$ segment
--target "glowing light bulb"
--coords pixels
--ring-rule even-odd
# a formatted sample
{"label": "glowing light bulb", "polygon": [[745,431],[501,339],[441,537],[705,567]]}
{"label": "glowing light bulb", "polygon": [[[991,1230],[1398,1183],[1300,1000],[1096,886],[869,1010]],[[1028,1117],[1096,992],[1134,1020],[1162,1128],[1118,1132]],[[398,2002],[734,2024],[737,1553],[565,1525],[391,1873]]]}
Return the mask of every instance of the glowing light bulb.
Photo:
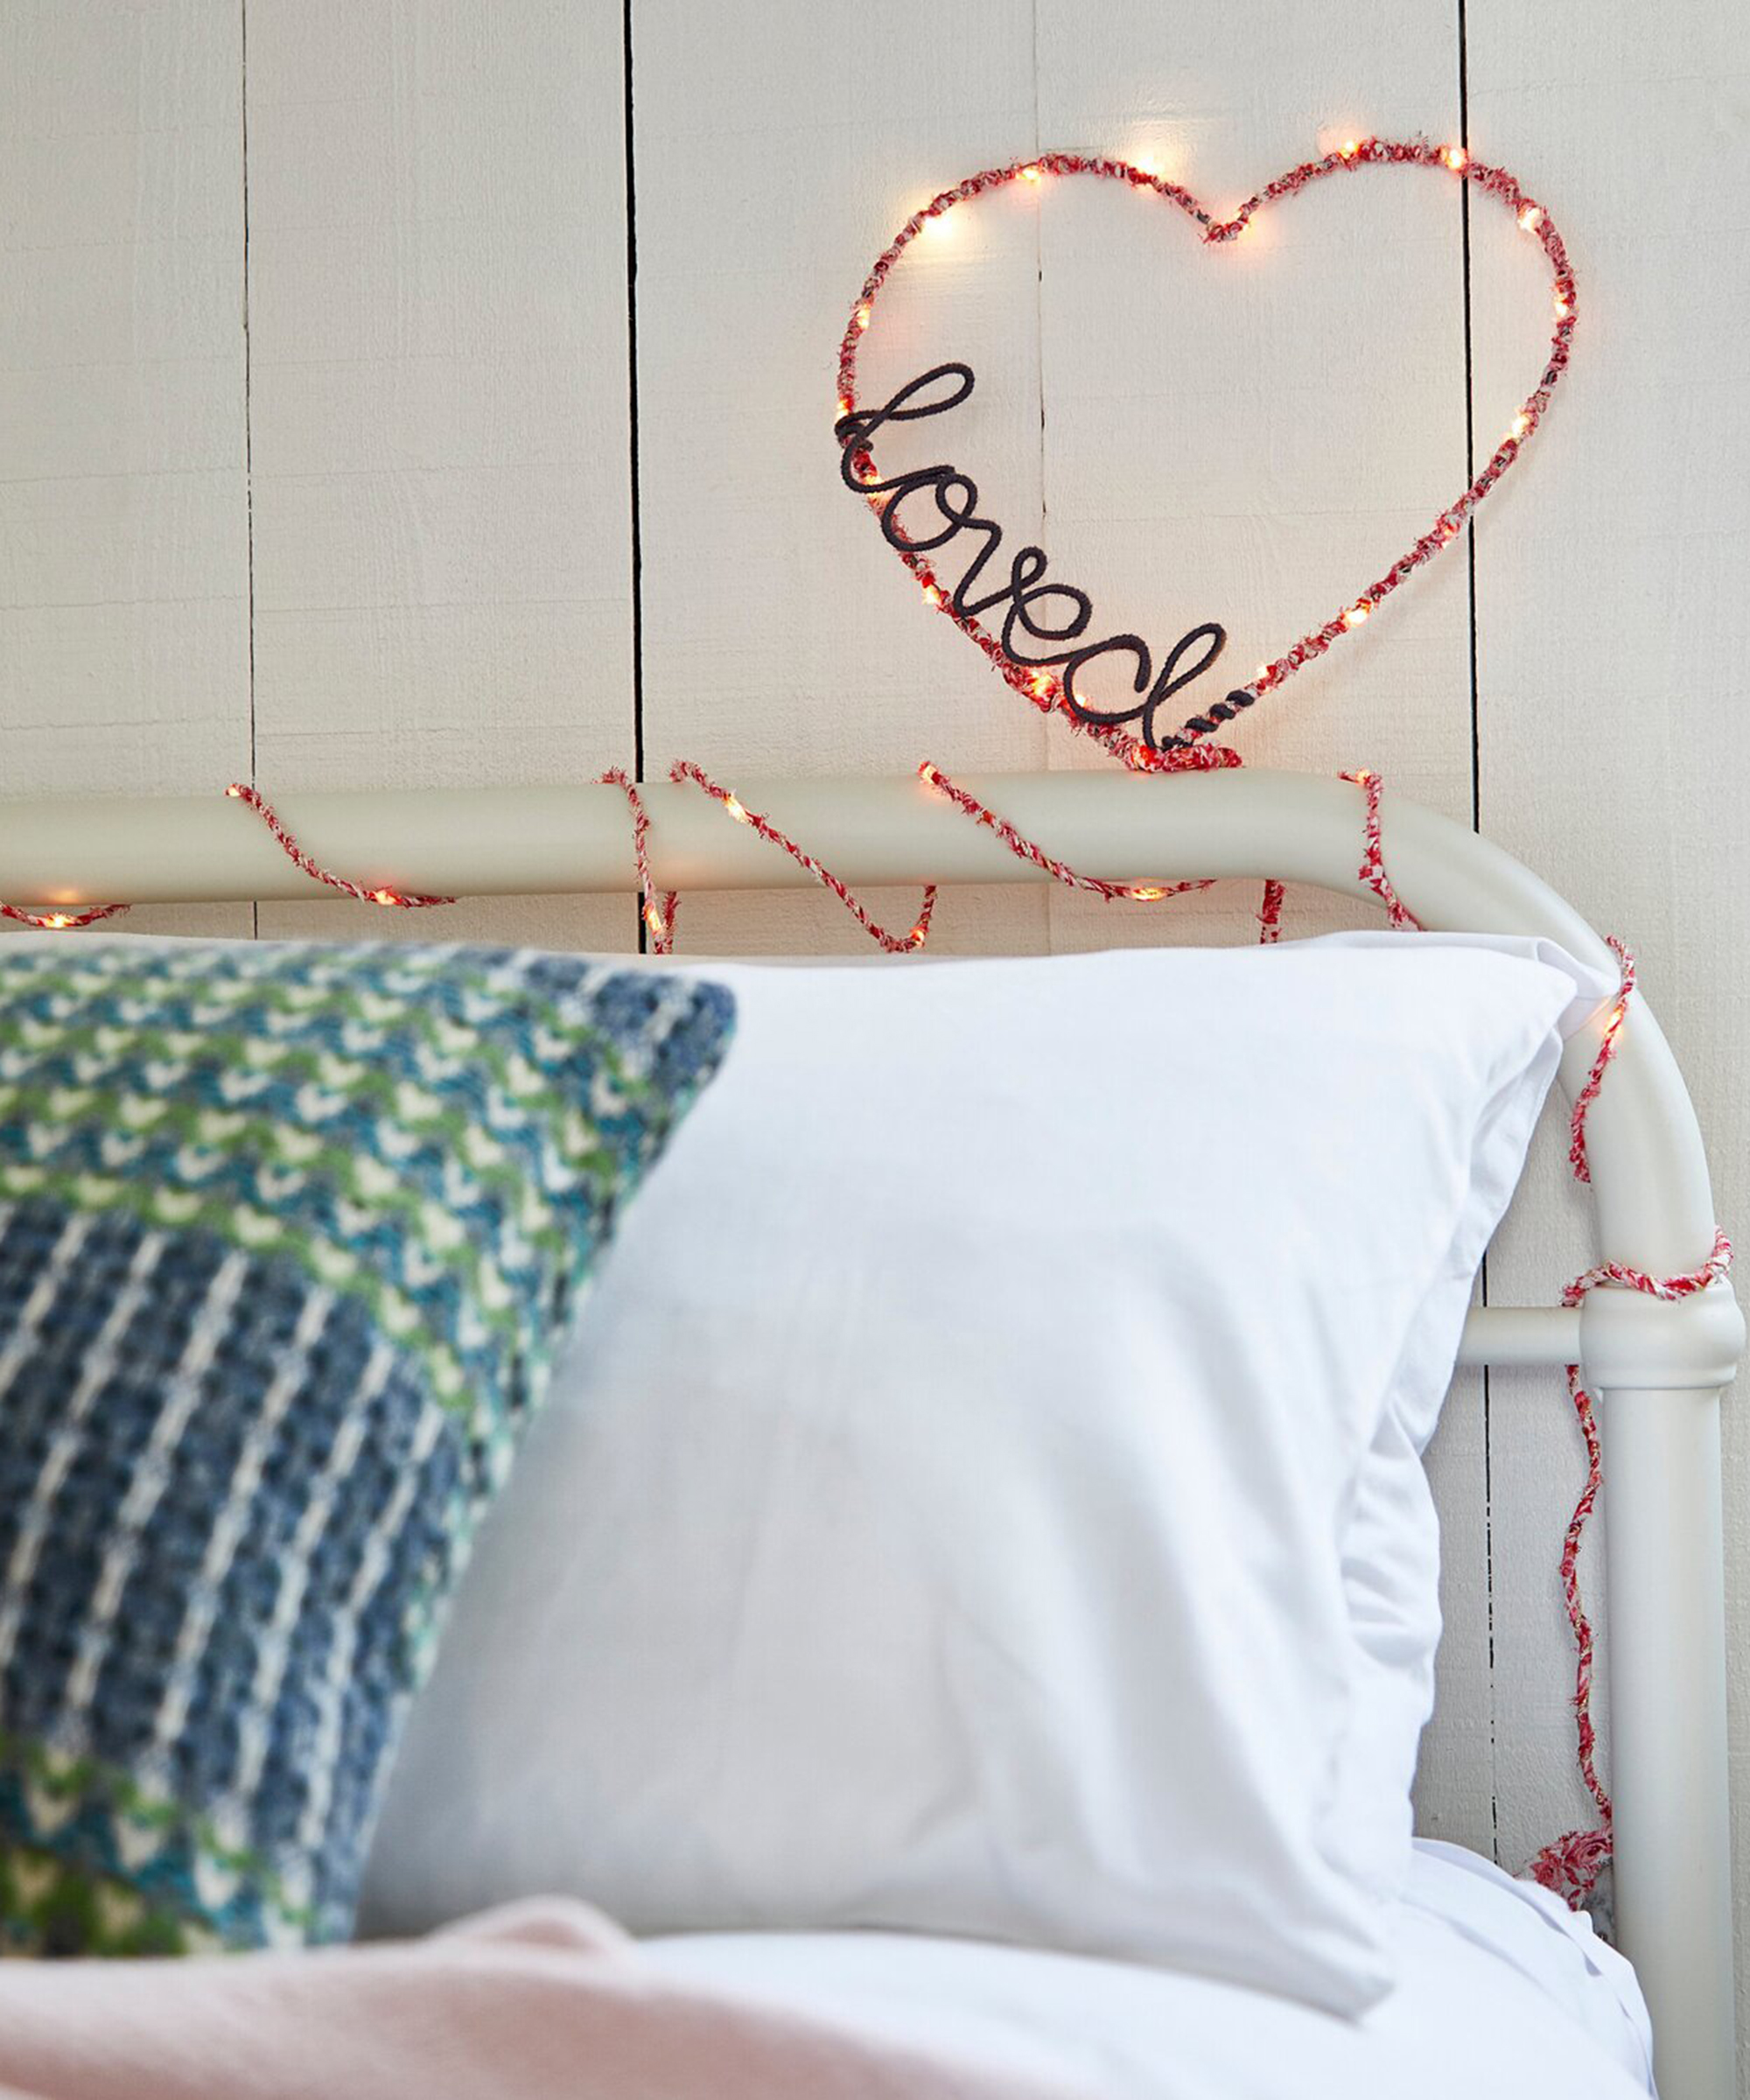
{"label": "glowing light bulb", "polygon": [[1347,628],[1353,629],[1364,623],[1369,615],[1372,609],[1370,603],[1363,599],[1347,608],[1342,615],[1343,624]]}
{"label": "glowing light bulb", "polygon": [[856,325],[859,331],[866,330],[869,326],[872,316],[872,309],[868,303],[859,304],[856,311]]}
{"label": "glowing light bulb", "polygon": [[1044,696],[1051,691],[1053,682],[1049,675],[1042,671],[1035,673],[1031,680],[1031,689],[1035,696]]}
{"label": "glowing light bulb", "polygon": [[1131,164],[1141,172],[1152,178],[1158,177],[1160,172],[1160,165],[1157,157],[1152,153],[1138,156]]}
{"label": "glowing light bulb", "polygon": [[934,607],[939,606],[942,602],[942,594],[935,584],[930,584],[924,586],[923,594],[926,603]]}
{"label": "glowing light bulb", "polygon": [[1522,230],[1530,233],[1535,232],[1543,222],[1544,214],[1540,207],[1534,205],[1527,205],[1518,214],[1517,222]]}
{"label": "glowing light bulb", "polygon": [[914,948],[921,948],[927,938],[927,928],[920,924],[914,924],[906,935],[907,943]]}
{"label": "glowing light bulb", "polygon": [[852,403],[849,396],[841,396],[838,399],[837,405],[837,411],[840,416],[848,415],[851,412]]}
{"label": "glowing light bulb", "polygon": [[1364,788],[1372,777],[1371,770],[1365,767],[1356,769],[1352,777],[1355,784]]}
{"label": "glowing light bulb", "polygon": [[750,823],[752,820],[748,812],[732,792],[725,796],[724,805],[725,811],[734,821],[745,824]]}
{"label": "glowing light bulb", "polygon": [[1343,142],[1339,150],[1340,157],[1345,159],[1354,159],[1360,152],[1360,143],[1353,138]]}
{"label": "glowing light bulb", "polygon": [[938,770],[931,761],[922,761],[918,769],[920,777],[927,783],[933,786],[938,782],[941,777]]}
{"label": "glowing light bulb", "polygon": [[396,892],[387,888],[379,888],[372,892],[373,900],[381,906],[393,906],[399,901]]}
{"label": "glowing light bulb", "polygon": [[65,929],[72,924],[72,918],[70,914],[57,912],[47,915],[42,922],[47,928],[57,930]]}
{"label": "glowing light bulb", "polygon": [[1454,172],[1461,172],[1467,164],[1467,155],[1462,148],[1455,146],[1444,149],[1441,158],[1446,166]]}
{"label": "glowing light bulb", "polygon": [[234,799],[242,799],[244,791],[242,786],[236,783],[231,783],[225,791],[228,798]]}
{"label": "glowing light bulb", "polygon": [[947,234],[951,231],[950,213],[945,208],[939,213],[925,214],[922,230],[927,234],[940,237]]}
{"label": "glowing light bulb", "polygon": [[1514,416],[1511,427],[1511,434],[1516,439],[1521,438],[1528,432],[1531,426],[1531,420],[1529,415],[1522,411]]}
{"label": "glowing light bulb", "polygon": [[1568,317],[1572,311],[1569,302],[1558,294],[1553,303],[1553,310],[1558,318]]}
{"label": "glowing light bulb", "polygon": [[1153,886],[1133,886],[1127,893],[1132,900],[1139,901],[1155,901],[1163,899],[1166,894],[1165,888]]}
{"label": "glowing light bulb", "polygon": [[1043,171],[1038,164],[1030,164],[1024,166],[1018,171],[1021,179],[1035,184],[1042,181]]}
{"label": "glowing light bulb", "polygon": [[1254,684],[1260,684],[1268,680],[1270,668],[1268,664],[1259,666],[1254,675]]}
{"label": "glowing light bulb", "polygon": [[650,933],[659,939],[665,937],[668,929],[662,914],[654,903],[646,906],[643,914],[644,921]]}

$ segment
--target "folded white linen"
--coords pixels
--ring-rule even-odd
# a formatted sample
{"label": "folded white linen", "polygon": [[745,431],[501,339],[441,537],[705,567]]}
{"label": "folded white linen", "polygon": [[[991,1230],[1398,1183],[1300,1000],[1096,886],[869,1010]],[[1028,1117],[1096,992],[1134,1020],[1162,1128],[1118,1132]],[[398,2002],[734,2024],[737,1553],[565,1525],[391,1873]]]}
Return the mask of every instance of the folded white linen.
{"label": "folded white linen", "polygon": [[665,1976],[770,2007],[802,2004],[842,2028],[931,2051],[952,2051],[999,2075],[1040,2080],[1106,2100],[1648,2100],[1650,2037],[1644,2004],[1630,1966],[1555,1899],[1458,1847],[1418,1840],[1407,1892],[1390,1920],[1400,1981],[1388,1998],[1357,2020],[1340,2020],[1283,1998],[1166,1970],[979,1942],[861,1933],[688,1936],[644,1942],[642,1952]]}

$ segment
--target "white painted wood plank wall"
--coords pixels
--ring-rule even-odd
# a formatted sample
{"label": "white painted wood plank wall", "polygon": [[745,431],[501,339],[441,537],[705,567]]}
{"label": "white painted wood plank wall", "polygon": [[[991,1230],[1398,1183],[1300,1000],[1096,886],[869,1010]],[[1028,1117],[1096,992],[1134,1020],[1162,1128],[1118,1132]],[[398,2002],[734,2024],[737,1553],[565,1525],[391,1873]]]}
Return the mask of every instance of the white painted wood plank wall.
{"label": "white painted wood plank wall", "polygon": [[[164,0],[138,7],[8,0],[0,8],[0,780],[6,794],[73,792],[81,783],[136,793],[166,792],[220,770],[247,769],[248,663],[245,368],[238,312],[242,235],[241,18],[234,0]],[[246,906],[135,914],[140,930],[248,931]]]}
{"label": "white painted wood plank wall", "polygon": [[[1549,195],[1583,275],[1578,358],[1532,458],[1486,507],[1471,564],[1462,546],[1236,731],[1250,759],[1329,772],[1359,763],[1494,835],[1634,943],[1709,1129],[1723,1218],[1746,1217],[1750,773],[1745,668],[1749,284],[1738,267],[1750,203],[1750,82],[1741,32],[1723,0],[1676,0],[1654,39],[1628,1],[1402,0],[1298,9],[1278,0],[982,0],[698,9],[678,0],[0,0],[0,790],[340,786],[556,780],[686,753],[732,772],[1104,763],[1029,712],[937,619],[835,479],[832,358],[846,305],[870,259],[919,201],[968,171],[1056,145],[1144,155],[1222,206],[1310,150],[1364,131],[1466,139]],[[1545,310],[1529,244],[1480,199],[1466,231],[1456,185],[1412,172],[1324,185],[1229,250],[1202,252],[1174,216],[1104,186],[1058,184],[974,206],[897,275],[865,352],[871,385],[956,355],[977,371],[976,400],[931,428],[979,480],[991,513],[1158,649],[1201,619],[1222,620],[1238,676],[1358,588],[1464,483],[1536,369]],[[1558,1387],[1500,1378],[1456,1391],[1434,1456],[1446,1524],[1448,1634],[1420,1796],[1424,1826],[1522,1861],[1578,1816],[1554,1556],[1579,1459]],[[1490,1268],[1497,1298],[1545,1295],[1582,1261],[1586,1223],[1551,1145]],[[1082,900],[992,892],[952,897],[939,920],[942,948],[1041,950],[1110,938],[1110,914]],[[858,950],[862,936],[822,898],[690,900],[683,940],[698,950]],[[506,900],[370,928],[628,947],[636,922],[624,902]],[[1246,938],[1253,899],[1222,895],[1125,925],[1126,938]],[[1732,1434],[1727,1522],[1736,1577],[1750,1572],[1750,1440]],[[1741,1897],[1750,1900],[1750,1670],[1737,1670]],[[355,907],[320,901],[262,910],[262,933],[353,928]],[[255,914],[138,914],[139,926],[248,932]],[[1339,922],[1334,906],[1292,898],[1291,932]]]}

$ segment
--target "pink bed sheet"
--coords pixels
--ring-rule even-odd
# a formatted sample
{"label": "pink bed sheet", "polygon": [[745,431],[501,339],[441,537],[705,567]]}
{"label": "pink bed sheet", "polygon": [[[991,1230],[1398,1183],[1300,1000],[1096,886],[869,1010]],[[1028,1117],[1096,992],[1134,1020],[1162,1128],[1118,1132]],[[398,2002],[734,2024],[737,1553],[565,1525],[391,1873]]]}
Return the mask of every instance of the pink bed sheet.
{"label": "pink bed sheet", "polygon": [[0,2100],[1066,2100],[1063,2089],[980,2067],[940,2048],[920,2053],[790,2008],[744,2001],[701,1982],[664,1977],[609,1920],[577,1901],[545,1898],[496,1909],[426,1940],[304,1953],[131,1963],[0,1964]]}

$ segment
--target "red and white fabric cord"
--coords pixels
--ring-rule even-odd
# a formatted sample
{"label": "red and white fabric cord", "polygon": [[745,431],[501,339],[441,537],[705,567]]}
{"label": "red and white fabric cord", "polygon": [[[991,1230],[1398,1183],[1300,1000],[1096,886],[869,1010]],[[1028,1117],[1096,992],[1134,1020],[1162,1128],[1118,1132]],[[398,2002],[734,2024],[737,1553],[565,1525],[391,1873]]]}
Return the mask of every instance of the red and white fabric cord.
{"label": "red and white fabric cord", "polygon": [[[1569,1390],[1586,1453],[1586,1477],[1565,1530],[1559,1569],[1563,1598],[1576,1649],[1573,1705],[1580,1776],[1599,1815],[1594,1827],[1571,1830],[1540,1850],[1526,1869],[1531,1877],[1578,1908],[1588,1901],[1612,1856],[1614,1807],[1596,1769],[1597,1736],[1592,1709],[1595,1636],[1582,1600],[1578,1571],[1582,1541],[1602,1487],[1602,1451],[1594,1397],[1583,1383],[1579,1364],[1565,1366]],[[1564,1289],[1562,1304],[1573,1309],[1597,1288],[1629,1289],[1666,1302],[1680,1302],[1725,1278],[1732,1262],[1732,1246],[1724,1230],[1717,1227],[1710,1256],[1695,1270],[1661,1278],[1611,1261],[1586,1269]],[[1577,1180],[1591,1183],[1586,1138],[1587,1117],[1621,1040],[1629,1000],[1635,989],[1635,959],[1620,941],[1608,937],[1622,970],[1618,994],[1606,1018],[1589,1074],[1574,1101],[1571,1115],[1569,1162]]]}
{"label": "red and white fabric cord", "polygon": [[[1581,1779],[1599,1813],[1595,1827],[1568,1831],[1539,1852],[1526,1871],[1576,1906],[1590,1898],[1611,1855],[1613,1807],[1597,1769],[1597,1738],[1591,1710],[1595,1638],[1581,1599],[1578,1567],[1584,1534],[1601,1489],[1602,1458],[1595,1404],[1576,1364],[1566,1367],[1569,1389],[1586,1453],[1586,1479],[1566,1529],[1559,1566],[1563,1599],[1577,1649],[1573,1704]],[[900,933],[881,925],[843,879],[763,813],[751,808],[695,762],[682,760],[670,766],[670,781],[691,783],[761,839],[781,851],[837,900],[879,947],[890,954],[915,954],[927,944],[937,898],[937,885],[926,886],[916,920]],[[917,768],[924,785],[1058,885],[1112,902],[1154,903],[1211,887],[1208,878],[1169,882],[1117,881],[1082,873],[1049,852],[928,760]],[[360,901],[399,909],[430,908],[457,900],[363,883],[325,869],[306,851],[258,789],[234,782],[225,792],[259,816],[284,851],[312,879]],[[1724,1278],[1732,1258],[1730,1241],[1718,1230],[1711,1254],[1696,1270],[1657,1278],[1614,1262],[1600,1264],[1575,1278],[1563,1292],[1563,1305],[1575,1307],[1595,1288],[1625,1288],[1674,1303]],[[1635,983],[1634,958],[1619,941],[1610,937],[1622,971],[1618,994],[1603,1026],[1595,1058],[1571,1111],[1569,1162],[1577,1180],[1590,1183],[1586,1120],[1620,1044]],[[627,799],[644,926],[654,953],[672,955],[680,900],[675,891],[656,893],[648,850],[649,816],[639,785],[621,768],[599,776]],[[1364,793],[1363,850],[1357,878],[1383,906],[1393,928],[1417,929],[1420,923],[1398,896],[1385,867],[1381,822],[1382,779],[1365,767],[1341,775]],[[128,909],[124,905],[101,905],[40,911],[0,903],[0,915],[48,931],[88,927]],[[1274,879],[1264,885],[1258,921],[1263,944],[1279,938],[1284,886]],[[1224,747],[1205,746],[1182,755],[1182,765],[1198,769],[1240,761]],[[1175,770],[1175,754],[1162,753],[1160,770]]]}

